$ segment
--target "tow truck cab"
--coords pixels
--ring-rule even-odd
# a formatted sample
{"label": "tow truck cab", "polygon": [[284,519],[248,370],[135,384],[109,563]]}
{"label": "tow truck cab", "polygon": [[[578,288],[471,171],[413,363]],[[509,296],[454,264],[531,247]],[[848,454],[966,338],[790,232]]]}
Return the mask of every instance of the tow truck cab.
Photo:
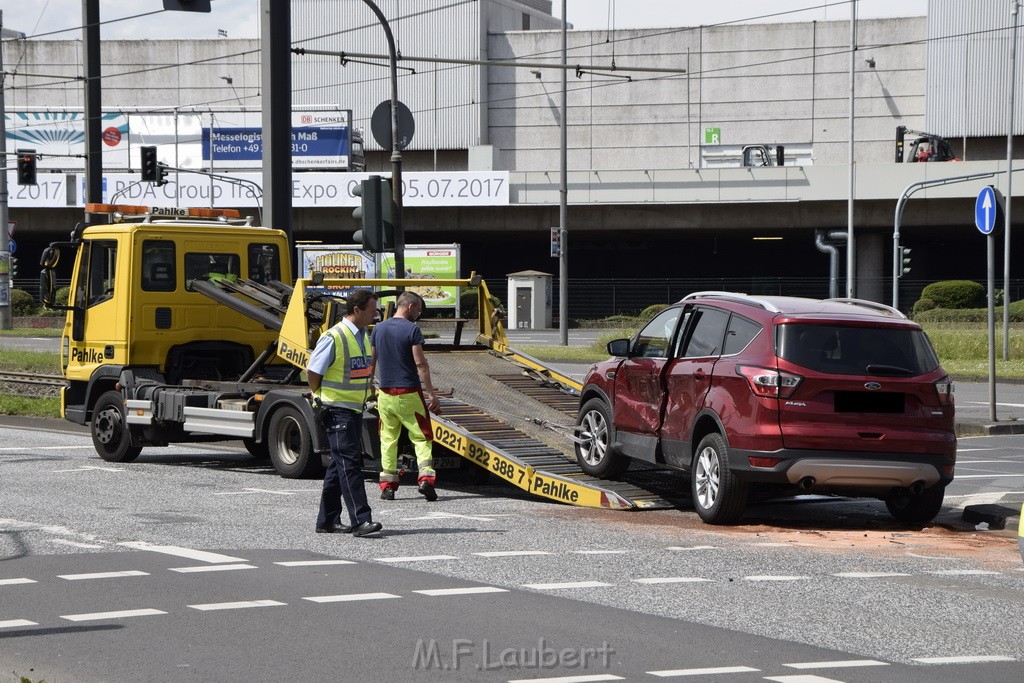
{"label": "tow truck cab", "polygon": [[69,242],[51,244],[42,257],[41,291],[51,307],[61,308],[52,301],[56,269],[73,258],[65,326],[62,334],[61,363],[68,384],[61,394],[62,413],[71,421],[86,425],[98,396],[116,388],[122,367],[130,367],[156,381],[177,385],[188,379],[237,380],[263,350],[277,339],[276,331],[191,289],[191,281],[244,278],[264,283],[292,281],[285,232],[250,225],[248,220],[231,220],[238,212],[192,213],[187,209],[152,210],[141,222],[120,222],[120,213],[113,213],[110,224],[76,227]]}

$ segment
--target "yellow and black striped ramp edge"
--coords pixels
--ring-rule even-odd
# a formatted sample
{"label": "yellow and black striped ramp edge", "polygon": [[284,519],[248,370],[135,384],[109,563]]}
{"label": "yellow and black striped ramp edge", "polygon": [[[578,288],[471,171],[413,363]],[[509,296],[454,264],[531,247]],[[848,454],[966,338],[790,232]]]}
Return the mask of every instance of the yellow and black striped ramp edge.
{"label": "yellow and black striped ramp edge", "polygon": [[603,480],[585,474],[574,460],[569,460],[564,454],[539,440],[515,429],[475,407],[454,399],[441,399],[442,415],[431,415],[435,442],[486,469],[491,474],[531,494],[554,501],[578,506],[624,510],[673,508],[675,504],[649,491],[629,483]]}

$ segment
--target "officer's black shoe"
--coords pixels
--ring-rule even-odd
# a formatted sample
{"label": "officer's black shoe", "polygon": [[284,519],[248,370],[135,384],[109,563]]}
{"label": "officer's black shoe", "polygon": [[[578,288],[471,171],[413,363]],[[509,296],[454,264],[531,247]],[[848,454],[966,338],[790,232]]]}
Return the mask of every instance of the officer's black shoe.
{"label": "officer's black shoe", "polygon": [[391,488],[386,488],[381,491],[380,500],[395,500],[395,490]]}
{"label": "officer's black shoe", "polygon": [[335,533],[346,534],[352,532],[352,527],[348,525],[339,525],[341,524],[330,527],[315,527],[315,533]]}
{"label": "officer's black shoe", "polygon": [[354,527],[351,532],[353,536],[361,537],[380,531],[382,528],[382,524],[378,522],[366,521]]}
{"label": "officer's black shoe", "polygon": [[433,485],[426,481],[424,481],[419,484],[418,489],[428,502],[435,502],[438,498],[437,494]]}

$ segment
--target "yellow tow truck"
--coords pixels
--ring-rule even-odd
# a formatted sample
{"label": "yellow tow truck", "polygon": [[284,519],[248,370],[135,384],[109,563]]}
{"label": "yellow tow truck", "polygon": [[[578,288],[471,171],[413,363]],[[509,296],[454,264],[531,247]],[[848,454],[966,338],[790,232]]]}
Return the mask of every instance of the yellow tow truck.
{"label": "yellow tow truck", "polygon": [[[542,497],[571,504],[622,509],[665,507],[670,503],[634,485],[599,481],[582,474],[572,457],[573,421],[580,384],[509,347],[485,283],[478,277],[450,280],[324,279],[318,275],[292,282],[290,246],[285,232],[255,225],[232,210],[163,208],[90,203],[85,211],[108,216],[106,224],[76,226],[69,241],[50,244],[42,255],[41,290],[45,305],[67,311],[61,346],[61,364],[68,385],[61,391],[61,411],[66,420],[89,426],[94,447],[103,460],[123,463],[136,459],[144,448],[179,443],[240,439],[254,458],[269,459],[280,476],[292,478],[318,475],[329,457],[326,436],[317,426],[302,373],[318,337],[343,316],[342,301],[331,294],[333,288],[371,287],[384,291],[421,286],[476,286],[479,292],[475,355],[463,352],[448,354],[458,365],[447,372],[460,380],[464,400],[446,399],[442,415],[432,415],[435,443],[514,485]],[[527,373],[562,406],[562,413],[527,402],[514,408],[517,394],[493,410],[486,405],[506,389],[480,385],[508,373],[506,360],[516,361],[515,373]],[[56,304],[57,272],[72,264],[67,306]],[[528,421],[553,427],[557,437],[525,433]],[[378,451],[372,426],[364,436],[364,449],[369,455]],[[532,416],[512,426],[501,420],[509,411]]]}

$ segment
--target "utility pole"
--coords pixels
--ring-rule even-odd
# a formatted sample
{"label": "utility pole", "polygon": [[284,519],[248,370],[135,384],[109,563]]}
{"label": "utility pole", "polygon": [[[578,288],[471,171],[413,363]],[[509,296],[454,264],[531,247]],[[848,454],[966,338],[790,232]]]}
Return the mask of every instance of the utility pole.
{"label": "utility pole", "polygon": [[[103,174],[101,132],[102,126],[101,85],[100,15],[99,0],[83,0],[83,57],[86,76],[84,83],[85,143],[86,162],[85,175],[86,202],[102,202]],[[86,214],[85,218],[86,222],[101,219],[94,215]]]}
{"label": "utility pole", "polygon": [[1010,277],[1011,263],[1010,254],[1012,223],[1012,189],[1013,137],[1015,133],[1014,101],[1015,97],[1015,64],[1018,29],[1018,18],[1019,0],[1011,0],[1011,11],[1012,33],[1010,49],[1009,67],[1010,83],[1009,82],[1007,137],[1007,166],[1006,189],[1004,203],[1004,255],[1003,322],[1003,361],[1009,361],[1009,328],[1010,316],[1009,312],[1010,296]]}
{"label": "utility pole", "polygon": [[846,297],[856,297],[856,258],[854,216],[855,174],[855,71],[856,49],[856,24],[857,0],[852,0],[851,5],[850,33],[849,98],[849,189],[847,219],[847,276]]}
{"label": "utility pole", "polygon": [[[12,287],[9,224],[7,166],[5,88],[6,77],[3,73],[4,67],[2,45],[0,45],[0,261],[6,262],[7,272],[0,276],[0,330],[12,330],[13,322],[11,303],[11,291]],[[27,36],[23,33],[3,28],[3,11],[0,9],[0,38],[6,39],[10,38],[23,39]]]}
{"label": "utility pole", "polygon": [[264,194],[264,213],[269,225],[286,233],[289,243],[292,244],[292,184],[291,117],[292,96],[291,87],[291,54],[290,47],[291,31],[290,0],[260,0],[261,22],[261,43],[262,140],[263,144],[262,171]]}
{"label": "utility pole", "polygon": [[566,14],[567,0],[562,0],[561,55],[562,66],[561,73],[561,105],[560,182],[559,235],[559,320],[560,342],[564,347],[568,345],[568,253],[567,168],[567,20]]}

